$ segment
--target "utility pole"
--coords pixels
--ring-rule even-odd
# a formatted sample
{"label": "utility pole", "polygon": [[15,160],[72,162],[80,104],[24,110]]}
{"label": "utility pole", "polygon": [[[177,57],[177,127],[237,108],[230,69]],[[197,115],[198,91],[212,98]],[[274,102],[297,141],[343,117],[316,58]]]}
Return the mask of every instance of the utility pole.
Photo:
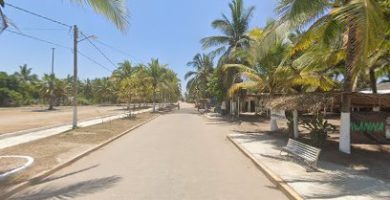
{"label": "utility pole", "polygon": [[78,78],[77,77],[78,69],[77,65],[78,61],[77,62],[78,46],[78,29],[77,25],[74,25],[73,29],[74,31],[74,49],[73,47],[74,53],[74,71],[73,78],[73,121],[72,125],[73,129],[77,128],[77,96],[78,92],[77,83]]}
{"label": "utility pole", "polygon": [[49,102],[49,106],[48,110],[53,110],[54,108],[54,99],[55,101],[54,90],[53,92],[54,88],[54,52],[55,48],[52,48],[52,55],[51,70],[49,86],[50,91]]}
{"label": "utility pole", "polygon": [[51,74],[54,75],[54,66],[55,52],[55,48],[52,48],[52,61],[51,70]]}

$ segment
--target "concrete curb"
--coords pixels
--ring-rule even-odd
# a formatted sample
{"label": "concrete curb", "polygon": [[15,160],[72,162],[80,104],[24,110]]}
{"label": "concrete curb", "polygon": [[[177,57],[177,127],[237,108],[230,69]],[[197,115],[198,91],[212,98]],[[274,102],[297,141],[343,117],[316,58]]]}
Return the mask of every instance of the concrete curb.
{"label": "concrete curb", "polygon": [[229,134],[227,137],[237,148],[255,164],[257,168],[263,172],[271,182],[273,182],[289,199],[294,200],[303,200],[304,198],[302,197],[292,188],[280,177],[277,175],[272,171],[263,163],[257,159],[248,151],[240,144],[233,139]]}
{"label": "concrete curb", "polygon": [[111,138],[94,147],[93,147],[74,157],[68,160],[63,163],[61,163],[49,170],[43,172],[24,182],[16,186],[9,191],[4,194],[1,194],[0,199],[6,199],[19,192],[36,183],[62,169],[69,166],[70,165],[84,157],[92,153],[97,150],[98,150],[116,140],[130,132],[138,128],[155,119],[161,115],[156,115],[149,119],[134,126],[118,135]]}

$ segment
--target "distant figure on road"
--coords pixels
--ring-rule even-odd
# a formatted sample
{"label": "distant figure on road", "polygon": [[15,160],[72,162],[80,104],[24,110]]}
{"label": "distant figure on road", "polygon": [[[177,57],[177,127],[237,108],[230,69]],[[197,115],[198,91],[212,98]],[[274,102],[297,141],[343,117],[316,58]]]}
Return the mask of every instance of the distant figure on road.
{"label": "distant figure on road", "polygon": [[178,107],[177,105],[179,111],[180,109],[180,102],[178,102]]}
{"label": "distant figure on road", "polygon": [[226,113],[226,108],[227,110],[226,103],[224,100],[221,105],[221,107],[222,113],[220,114],[225,115]]}

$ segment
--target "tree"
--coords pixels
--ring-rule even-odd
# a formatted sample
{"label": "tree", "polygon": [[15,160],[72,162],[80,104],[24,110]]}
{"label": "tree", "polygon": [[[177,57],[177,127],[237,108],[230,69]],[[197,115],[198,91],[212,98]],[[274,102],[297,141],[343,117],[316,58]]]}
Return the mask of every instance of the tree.
{"label": "tree", "polygon": [[217,47],[212,53],[216,54],[222,54],[219,60],[217,66],[217,70],[221,73],[218,75],[223,76],[218,80],[222,82],[219,84],[224,86],[224,94],[226,91],[234,82],[240,82],[240,79],[235,79],[237,72],[235,69],[229,70],[225,72],[219,69],[223,64],[230,63],[240,63],[240,59],[237,59],[237,57],[232,57],[230,56],[236,52],[239,52],[248,48],[250,44],[250,37],[246,34],[249,28],[249,23],[255,9],[252,5],[248,8],[245,8],[243,0],[233,0],[229,5],[231,18],[229,18],[223,13],[221,19],[217,19],[212,22],[212,27],[221,31],[223,35],[213,36],[207,37],[202,39],[201,42],[204,48]]}
{"label": "tree", "polygon": [[70,87],[65,82],[56,78],[53,74],[49,75],[45,73],[40,84],[40,90],[41,96],[43,99],[47,99],[49,104],[48,110],[53,110],[55,105],[60,103],[61,98],[67,98],[66,94],[66,90]]}
{"label": "tree", "polygon": [[28,68],[26,63],[25,65],[19,66],[19,72],[16,72],[15,75],[19,80],[19,81],[24,82],[31,82],[37,80],[37,75],[33,74],[31,74],[32,68]]}
{"label": "tree", "polygon": [[195,95],[198,101],[201,98],[211,97],[207,90],[208,84],[212,75],[213,75],[214,67],[213,69],[214,62],[213,64],[214,55],[210,54],[199,54],[199,53],[194,56],[193,60],[187,63],[187,66],[191,67],[195,69],[194,71],[190,71],[185,74],[185,79],[188,80],[187,85],[187,91],[193,95]]}
{"label": "tree", "polygon": [[229,5],[231,13],[231,19],[229,19],[224,13],[221,19],[214,20],[212,23],[212,27],[221,31],[224,35],[213,36],[207,37],[202,39],[201,42],[204,48],[216,47],[218,48],[214,51],[216,54],[223,53],[222,59],[225,59],[232,51],[243,48],[249,47],[249,43],[250,39],[246,34],[249,27],[249,22],[253,14],[255,8],[252,6],[248,8],[244,8],[243,0],[233,0]]}
{"label": "tree", "polygon": [[138,69],[135,67],[133,67],[131,62],[127,60],[123,61],[125,62],[119,63],[119,64],[118,70],[117,68],[113,73],[112,76],[115,80],[120,82],[120,81],[124,79],[132,76],[132,74]]}
{"label": "tree", "polygon": [[151,79],[152,90],[153,96],[153,112],[157,111],[156,110],[156,98],[157,92],[159,85],[163,83],[164,81],[164,73],[166,73],[166,66],[168,65],[162,65],[160,64],[158,59],[152,59],[150,63],[147,64],[146,72]]}
{"label": "tree", "polygon": [[113,80],[116,84],[115,85],[120,88],[116,88],[119,92],[119,93],[122,98],[126,99],[127,105],[127,109],[130,109],[130,105],[134,91],[133,90],[135,86],[135,81],[133,75],[136,72],[137,68],[133,67],[130,61],[126,60],[122,63],[119,63],[119,67],[113,72],[112,76]]}
{"label": "tree", "polygon": [[[302,37],[303,43],[309,45],[328,44],[337,39],[341,47],[345,49],[345,56],[343,85],[342,114],[343,121],[341,130],[344,130],[341,134],[349,138],[349,128],[345,126],[349,125],[350,101],[350,94],[353,90],[353,86],[357,79],[357,75],[363,70],[367,70],[367,60],[377,52],[384,40],[386,31],[389,31],[389,23],[386,21],[383,9],[380,5],[377,0],[343,0],[339,1],[325,0],[314,0],[310,1],[304,0],[281,0],[277,8],[278,14],[281,16],[279,21],[269,33],[267,45],[271,44],[271,39],[278,35],[283,35],[295,29],[305,29],[305,27],[309,27]],[[349,154],[350,146],[340,144],[340,148]],[[341,34],[344,40],[339,40]]]}

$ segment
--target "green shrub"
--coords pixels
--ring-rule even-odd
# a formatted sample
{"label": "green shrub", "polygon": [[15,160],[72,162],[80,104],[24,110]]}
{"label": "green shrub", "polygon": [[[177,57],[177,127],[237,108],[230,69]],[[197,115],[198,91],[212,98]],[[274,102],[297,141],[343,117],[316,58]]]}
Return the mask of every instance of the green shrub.
{"label": "green shrub", "polygon": [[303,120],[303,127],[310,131],[310,137],[312,145],[320,148],[324,146],[326,142],[328,136],[328,132],[334,131],[336,127],[328,122],[327,120],[324,120],[323,116],[319,115],[316,116],[305,120]]}
{"label": "green shrub", "polygon": [[23,98],[22,94],[19,93],[13,90],[10,90],[6,88],[0,88],[0,106],[18,106],[22,104],[23,102]]}

